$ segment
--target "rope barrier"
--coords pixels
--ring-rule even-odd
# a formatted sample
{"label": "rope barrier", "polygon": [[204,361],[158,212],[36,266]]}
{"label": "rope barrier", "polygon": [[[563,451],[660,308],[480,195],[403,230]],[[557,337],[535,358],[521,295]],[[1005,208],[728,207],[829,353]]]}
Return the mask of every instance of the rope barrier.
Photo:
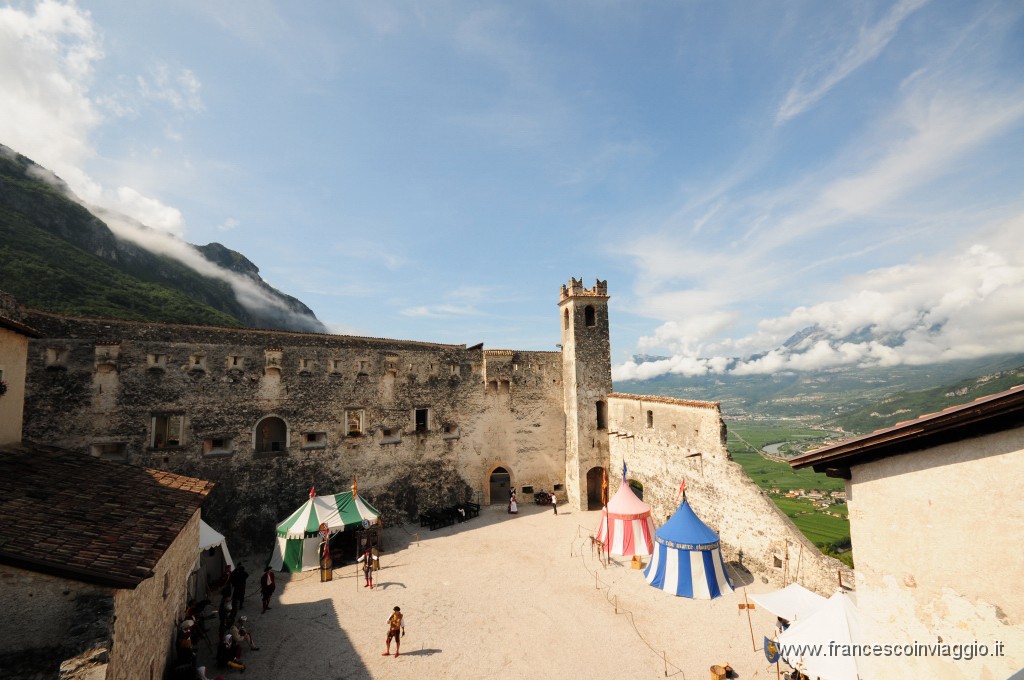
{"label": "rope barrier", "polygon": [[[663,660],[665,677],[669,677],[669,667],[673,669],[685,679],[685,673],[683,669],[668,661],[666,652],[657,650],[638,628],[632,611],[622,608],[621,614],[626,615],[635,633],[640,640],[656,657],[660,656]],[[620,607],[617,596],[610,593],[615,584],[607,584],[601,581],[598,570],[592,570],[586,565],[584,550],[579,550],[580,563],[585,571],[594,575],[595,581],[595,589],[601,590],[601,585],[605,586],[605,600],[613,605],[616,616],[620,613]],[[589,534],[589,530],[579,525],[577,536],[570,541],[570,555],[573,555],[576,541],[581,539],[579,529],[586,529]],[[593,539],[593,535],[587,535],[583,540]],[[582,549],[582,540],[579,545]]]}

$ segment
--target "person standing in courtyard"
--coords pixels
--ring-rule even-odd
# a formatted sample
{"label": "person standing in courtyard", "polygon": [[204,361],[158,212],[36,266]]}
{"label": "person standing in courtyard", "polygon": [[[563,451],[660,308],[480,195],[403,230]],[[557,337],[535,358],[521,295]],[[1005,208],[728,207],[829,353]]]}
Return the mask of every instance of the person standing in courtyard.
{"label": "person standing in courtyard", "polygon": [[371,548],[368,544],[356,562],[363,562],[364,579],[365,579],[364,587],[373,588],[373,562],[374,560]]}
{"label": "person standing in courtyard", "polygon": [[399,657],[400,641],[401,637],[405,635],[405,627],[404,618],[398,606],[394,606],[392,614],[387,621],[389,627],[386,640],[386,650],[381,656],[390,656],[390,646],[393,638],[396,646],[395,658]]}
{"label": "person standing in courtyard", "polygon": [[267,565],[261,578],[260,583],[262,598],[262,604],[263,606],[262,613],[270,609],[270,600],[276,588],[276,583],[274,574],[270,566]]}
{"label": "person standing in courtyard", "polygon": [[238,568],[233,571],[230,577],[230,581],[232,588],[232,607],[235,614],[237,615],[244,605],[245,591],[249,575],[245,568],[244,564],[239,564]]}
{"label": "person standing in courtyard", "polygon": [[554,515],[558,515],[557,508],[557,497],[556,492],[553,491],[551,495],[551,503],[553,510]]}

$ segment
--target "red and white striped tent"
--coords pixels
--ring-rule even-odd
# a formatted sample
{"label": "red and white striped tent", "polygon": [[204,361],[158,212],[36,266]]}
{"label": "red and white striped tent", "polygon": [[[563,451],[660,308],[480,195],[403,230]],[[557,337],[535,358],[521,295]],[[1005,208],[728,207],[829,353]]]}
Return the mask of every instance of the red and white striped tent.
{"label": "red and white striped tent", "polygon": [[651,514],[651,508],[636,496],[623,477],[620,487],[602,511],[602,516],[596,539],[604,543],[610,554],[625,556],[648,556],[652,554],[655,531]]}

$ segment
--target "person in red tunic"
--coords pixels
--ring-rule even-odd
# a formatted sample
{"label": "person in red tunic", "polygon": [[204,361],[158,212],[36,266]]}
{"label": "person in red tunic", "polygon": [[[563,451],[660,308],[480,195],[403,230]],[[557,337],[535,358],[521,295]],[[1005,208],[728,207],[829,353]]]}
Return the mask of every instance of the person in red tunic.
{"label": "person in red tunic", "polygon": [[267,565],[262,576],[260,582],[262,598],[262,603],[263,607],[262,612],[264,612],[271,608],[269,603],[272,595],[276,588],[276,583],[274,574],[270,566]]}

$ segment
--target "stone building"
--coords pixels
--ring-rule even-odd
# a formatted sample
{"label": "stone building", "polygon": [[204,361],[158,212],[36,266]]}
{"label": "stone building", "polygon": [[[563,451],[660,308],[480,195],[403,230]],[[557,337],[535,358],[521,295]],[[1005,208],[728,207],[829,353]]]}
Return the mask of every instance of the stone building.
{"label": "stone building", "polygon": [[0,447],[0,594],[6,614],[0,618],[0,678],[59,677],[68,680],[140,680],[161,678],[174,646],[176,622],[184,610],[189,578],[198,559],[200,506],[212,487],[210,483],[166,472],[114,463],[49,447],[16,444]]}
{"label": "stone building", "polygon": [[906,647],[898,656],[865,660],[880,664],[872,677],[883,677],[1004,678],[1024,667],[1024,592],[1019,585],[1024,573],[1020,539],[1024,518],[1021,482],[1024,478],[1024,386],[1005,391],[793,458],[792,465],[845,479],[853,546],[857,557],[857,599],[867,643]]}
{"label": "stone building", "polygon": [[[681,475],[695,471],[693,453],[702,453],[705,476],[691,480],[695,494],[706,488],[711,523],[733,547],[734,556],[780,584],[787,572],[787,545],[795,552],[807,541],[727,456],[718,404],[647,398],[643,407],[657,414],[651,426],[633,396],[612,394],[607,283],[599,280],[590,289],[574,278],[561,287],[558,303],[561,351],[524,351],[377,338],[75,318],[33,311],[28,321],[46,337],[31,342],[24,436],[34,441],[70,448],[100,457],[172,471],[218,482],[203,513],[244,549],[269,549],[274,524],[305,499],[311,486],[324,493],[348,488],[356,477],[361,491],[391,522],[414,517],[418,512],[464,500],[504,504],[512,487],[526,500],[533,491],[555,491],[562,501],[578,509],[597,507],[605,468],[618,469],[626,441],[620,434],[630,432],[630,466],[664,521]],[[817,570],[816,557],[803,556],[800,576]],[[836,571],[828,561],[815,578],[834,581]]]}

